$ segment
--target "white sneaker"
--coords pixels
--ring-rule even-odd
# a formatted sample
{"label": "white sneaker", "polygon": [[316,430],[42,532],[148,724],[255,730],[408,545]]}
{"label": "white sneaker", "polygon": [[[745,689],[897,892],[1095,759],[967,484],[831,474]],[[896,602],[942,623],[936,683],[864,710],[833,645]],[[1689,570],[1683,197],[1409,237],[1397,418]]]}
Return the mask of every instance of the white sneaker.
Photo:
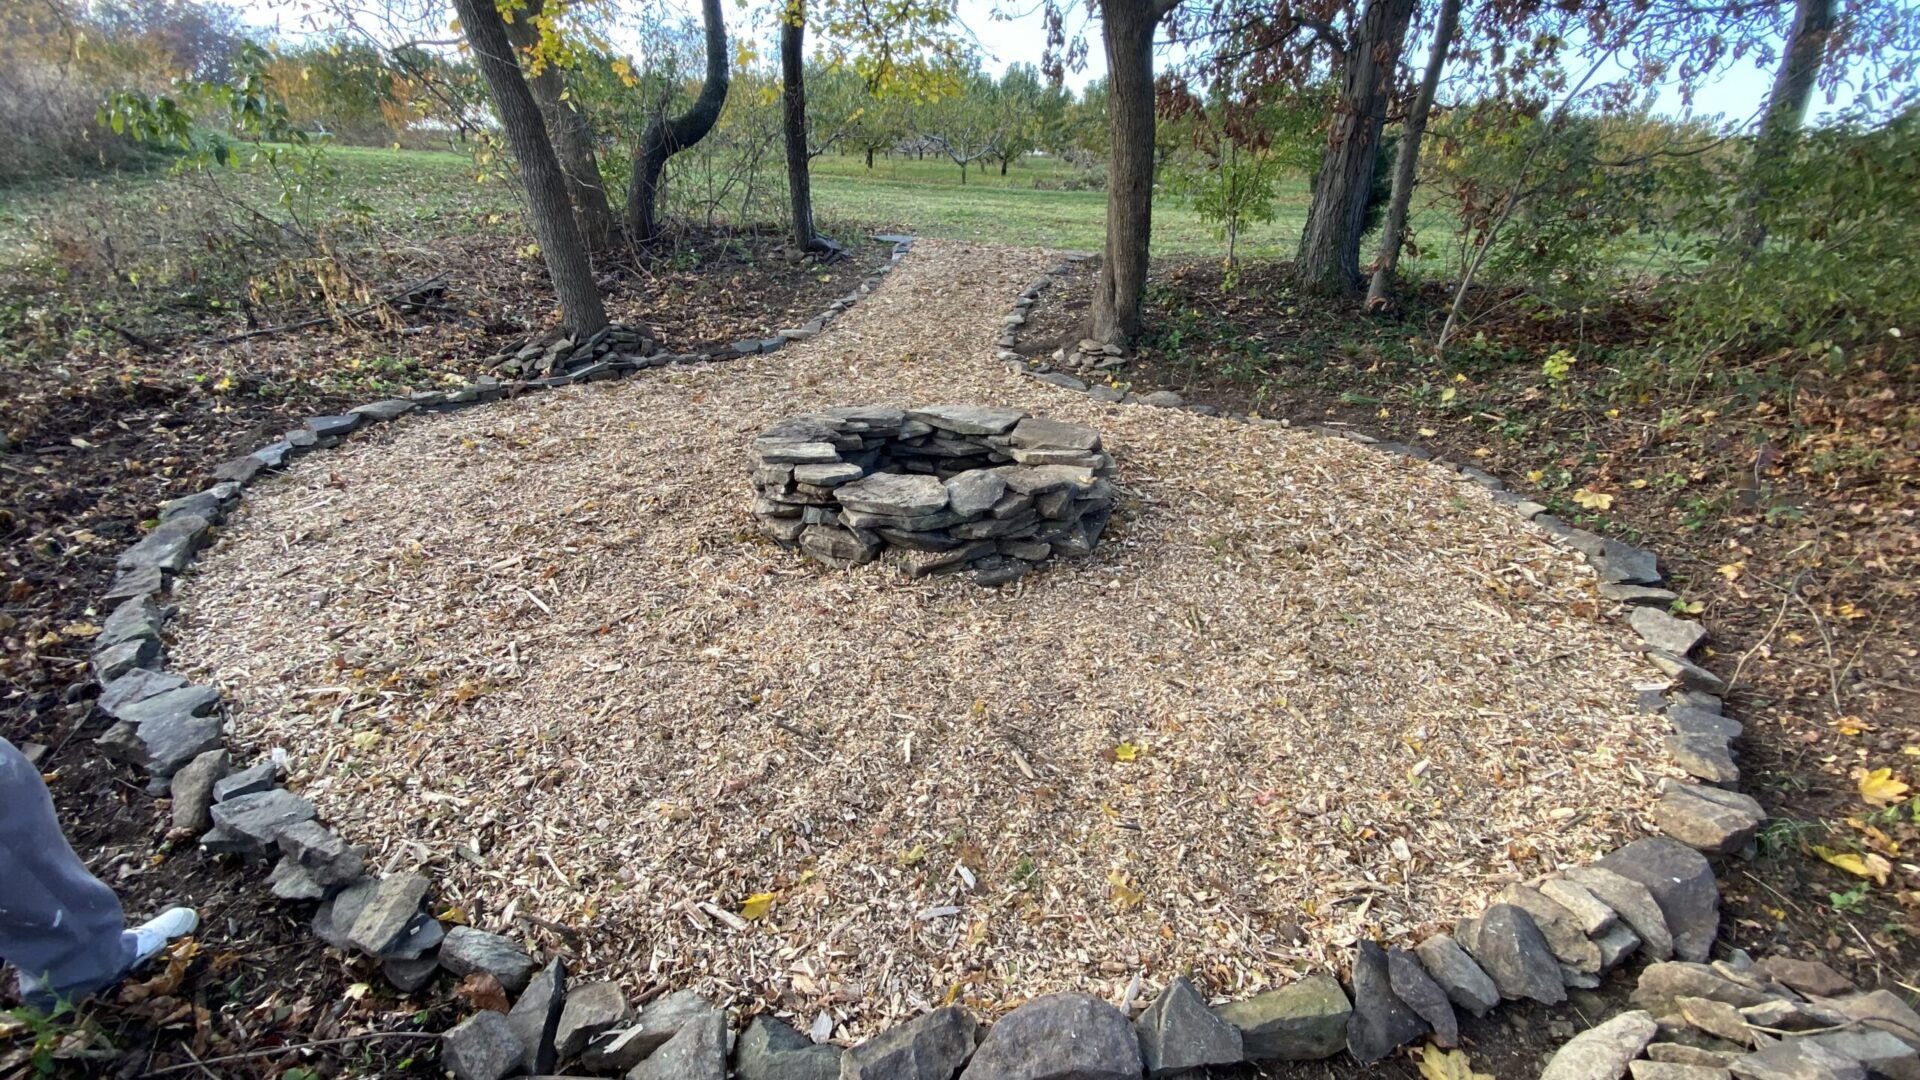
{"label": "white sneaker", "polygon": [[133,966],[138,967],[157,955],[172,941],[190,934],[197,929],[199,922],[197,914],[192,908],[174,907],[130,931],[135,938],[136,948]]}

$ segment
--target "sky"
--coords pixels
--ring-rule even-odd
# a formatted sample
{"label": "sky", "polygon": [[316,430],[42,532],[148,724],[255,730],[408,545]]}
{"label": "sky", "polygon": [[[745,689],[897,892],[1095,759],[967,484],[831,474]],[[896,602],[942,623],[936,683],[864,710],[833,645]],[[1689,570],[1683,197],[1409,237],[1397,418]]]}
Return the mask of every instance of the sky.
{"label": "sky", "polygon": [[[977,45],[984,68],[997,75],[1012,63],[1040,63],[1045,43],[1042,0],[957,0],[960,20]],[[1769,92],[1773,74],[1744,61],[1697,90],[1690,111],[1673,90],[1662,91],[1655,101],[1655,111],[1670,116],[1720,117],[1743,122],[1754,117]],[[1067,83],[1077,90],[1105,73],[1104,57],[1099,46],[1099,27],[1081,0],[1061,0],[1067,11],[1069,33],[1083,33],[1089,44],[1087,63],[1081,70],[1067,72]],[[310,0],[255,0],[244,9],[249,23],[291,35],[298,34]],[[666,6],[683,8],[689,17],[697,17],[697,0],[665,0]],[[728,17],[737,32],[741,9],[729,3]],[[1426,44],[1418,41],[1409,48],[1410,57],[1424,58]],[[1816,99],[1815,116],[1835,110]],[[764,29],[760,33],[763,48],[768,45]]]}

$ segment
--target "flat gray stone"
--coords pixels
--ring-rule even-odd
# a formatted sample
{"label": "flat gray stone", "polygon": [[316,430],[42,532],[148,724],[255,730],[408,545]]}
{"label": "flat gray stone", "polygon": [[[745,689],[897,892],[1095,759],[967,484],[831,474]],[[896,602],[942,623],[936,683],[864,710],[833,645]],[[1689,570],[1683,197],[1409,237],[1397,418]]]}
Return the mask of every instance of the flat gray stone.
{"label": "flat gray stone", "polygon": [[323,885],[346,885],[360,879],[364,871],[364,862],[360,850],[347,844],[341,837],[313,821],[296,821],[279,830],[276,842],[282,851],[295,860]]}
{"label": "flat gray stone", "polygon": [[1630,625],[1650,647],[1678,656],[1687,656],[1707,637],[1706,629],[1696,621],[1680,619],[1657,607],[1639,605],[1630,613],[1628,621]]}
{"label": "flat gray stone", "polygon": [[1335,1055],[1345,1048],[1352,1008],[1341,985],[1329,975],[1315,974],[1281,988],[1215,1008],[1216,1015],[1240,1030],[1248,1060],[1319,1060]]}
{"label": "flat gray stone", "polygon": [[963,1080],[1138,1080],[1143,1070],[1139,1040],[1124,1014],[1110,1004],[1086,994],[1067,992],[1042,995],[1016,1008],[993,1025],[961,1075]]}
{"label": "flat gray stone", "polygon": [[1609,539],[1602,542],[1599,553],[1588,553],[1589,562],[1602,583],[1657,585],[1661,582],[1657,558],[1652,552]]}
{"label": "flat gray stone", "polygon": [[493,976],[510,992],[517,993],[527,986],[536,965],[534,958],[517,943],[503,935],[487,932],[464,926],[457,926],[448,932],[440,948],[440,963],[456,975],[463,977],[477,971],[483,971]]}
{"label": "flat gray stone", "polygon": [[1740,771],[1732,755],[1728,740],[1715,736],[1673,734],[1663,740],[1663,747],[1675,764],[1692,776],[1716,784],[1736,784],[1740,777]]}
{"label": "flat gray stone", "polygon": [[1872,1074],[1898,1080],[1915,1080],[1920,1077],[1920,1057],[1916,1057],[1916,1049],[1886,1031],[1867,1029],[1834,1031],[1804,1036],[1803,1040],[1840,1056],[1861,1062]]}
{"label": "flat gray stone", "polygon": [[205,832],[213,826],[209,810],[213,801],[212,789],[215,782],[226,773],[230,762],[224,748],[215,748],[204,752],[182,767],[173,776],[170,790],[172,828],[197,834]]}
{"label": "flat gray stone", "polygon": [[593,1038],[609,1030],[625,1026],[632,1019],[633,1011],[624,991],[616,981],[596,981],[574,987],[566,998],[565,1007],[558,1018],[554,1039],[558,1058],[567,1059],[579,1056]]}
{"label": "flat gray stone", "polygon": [[504,1014],[483,1009],[446,1032],[441,1042],[441,1062],[458,1080],[505,1080],[520,1073],[524,1051]]}
{"label": "flat gray stone", "polygon": [[1414,950],[1428,974],[1444,991],[1453,1005],[1466,1010],[1477,1016],[1483,1016],[1500,1002],[1498,987],[1451,935],[1441,934],[1429,938],[1415,946]]}
{"label": "flat gray stone", "polygon": [[1727,978],[1720,970],[1704,964],[1682,961],[1654,963],[1642,971],[1637,985],[1631,997],[1633,1003],[1657,1015],[1670,1016],[1677,1012],[1677,1002],[1682,998],[1695,998],[1723,1002],[1739,1009],[1762,1004],[1775,998],[1756,982],[1750,985]]}
{"label": "flat gray stone", "polygon": [[1662,783],[1662,794],[1652,809],[1653,819],[1664,834],[1708,854],[1723,855],[1738,851],[1751,841],[1767,816],[1757,801],[1746,795],[1704,785],[1667,781]]}
{"label": "flat gray stone", "polygon": [[632,1024],[624,1028],[611,1029],[589,1039],[587,1049],[582,1052],[582,1065],[593,1071],[612,1071],[630,1068],[668,1042],[687,1025],[718,1013],[716,1009],[694,992],[682,990],[671,993],[647,1005]]}
{"label": "flat gray stone", "polygon": [[150,664],[160,656],[161,648],[157,640],[143,638],[97,650],[92,657],[92,663],[98,680],[104,684],[112,681],[137,668]]}
{"label": "flat gray stone", "polygon": [[948,502],[954,512],[971,517],[988,512],[1007,491],[1005,479],[993,471],[975,469],[944,481]]}
{"label": "flat gray stone", "polygon": [[825,464],[838,463],[840,459],[839,452],[831,442],[763,439],[755,442],[755,452],[761,463],[768,465],[787,464],[799,465],[820,463]]}
{"label": "flat gray stone", "polygon": [[834,497],[844,509],[906,518],[934,514],[946,508],[948,504],[947,488],[937,477],[923,474],[877,473],[836,489]]}
{"label": "flat gray stone", "polygon": [[353,414],[359,415],[373,421],[384,422],[390,421],[412,410],[416,407],[412,401],[401,398],[390,398],[357,406],[348,411]]}
{"label": "flat gray stone", "polygon": [[1493,980],[1503,998],[1533,1000],[1550,1006],[1565,1001],[1565,989],[1559,965],[1546,940],[1530,915],[1519,907],[1503,903],[1490,906],[1461,941],[1479,965]]}
{"label": "flat gray stone", "polygon": [[166,574],[157,566],[145,566],[117,572],[107,592],[102,595],[102,602],[117,604],[124,601],[160,595],[167,591]]}
{"label": "flat gray stone", "polygon": [[220,693],[211,687],[183,686],[121,704],[113,714],[142,728],[142,735],[152,742],[152,736],[145,730],[148,725],[171,718],[206,716],[220,703]]}
{"label": "flat gray stone", "polygon": [[1149,406],[1159,408],[1180,408],[1186,403],[1180,394],[1170,391],[1162,390],[1148,393],[1139,398],[1140,403]]}
{"label": "flat gray stone", "polygon": [[841,1080],[950,1080],[974,1052],[980,1036],[980,1025],[962,1008],[950,1005],[883,1032],[847,1050],[841,1060]]}
{"label": "flat gray stone", "polygon": [[325,897],[325,888],[319,883],[294,859],[282,856],[268,876],[269,889],[276,898],[291,901],[319,900]]}
{"label": "flat gray stone", "polygon": [[685,1023],[675,1035],[627,1073],[626,1080],[727,1080],[728,1029],[724,1013],[714,1010]]}
{"label": "flat gray stone", "polygon": [[1459,1038],[1458,1023],[1447,993],[1427,972],[1415,954],[1404,949],[1392,948],[1387,951],[1387,969],[1391,993],[1423,1020],[1432,1031],[1432,1041],[1443,1048],[1451,1048],[1458,1045]]}
{"label": "flat gray stone", "polygon": [[315,935],[331,946],[344,951],[353,948],[347,936],[357,918],[378,890],[380,882],[370,878],[352,884],[321,904],[316,911],[312,924]]}
{"label": "flat gray stone", "polygon": [[1835,997],[1854,993],[1856,989],[1852,982],[1825,963],[1777,955],[1761,958],[1755,965],[1756,972],[1802,994],[1823,997]]}
{"label": "flat gray stone", "polygon": [[1744,733],[1743,725],[1738,721],[1719,713],[1687,705],[1676,705],[1665,706],[1664,713],[1675,735],[1692,738],[1716,738],[1722,740],[1739,739]]}
{"label": "flat gray stone", "polygon": [[160,523],[141,540],[121,555],[117,561],[118,569],[127,570],[154,566],[169,573],[178,573],[190,563],[193,556],[210,537],[212,524],[206,518],[191,514],[183,514]]}
{"label": "flat gray stone", "polygon": [[805,526],[799,537],[799,545],[802,551],[818,560],[834,566],[844,567],[864,564],[876,558],[881,548],[878,536],[865,530],[855,530],[822,525]]}
{"label": "flat gray stone", "polygon": [[1590,936],[1603,934],[1618,923],[1618,915],[1582,884],[1566,878],[1550,878],[1539,883],[1537,887],[1541,894],[1573,915],[1583,932]]}
{"label": "flat gray stone", "polygon": [[252,455],[244,455],[225,462],[213,469],[211,474],[217,481],[245,484],[249,482],[267,467],[264,461]]}
{"label": "flat gray stone", "polygon": [[307,418],[306,428],[319,439],[340,438],[356,430],[367,419],[363,413],[350,413],[318,416]]}
{"label": "flat gray stone", "polygon": [[1652,893],[1673,936],[1675,953],[1683,960],[1705,961],[1718,930],[1718,892],[1711,865],[1699,852],[1667,838],[1650,838],[1634,841],[1598,861],[1595,865],[1641,883]]}
{"label": "flat gray stone", "polygon": [[1601,967],[1599,949],[1589,939],[1580,919],[1567,909],[1530,886],[1513,885],[1496,894],[1495,902],[1510,904],[1525,910],[1546,941],[1556,959],[1577,971],[1590,975],[1598,973]]}
{"label": "flat gray stone", "polygon": [[1714,695],[1724,695],[1727,689],[1725,681],[1710,671],[1677,655],[1653,649],[1646,654],[1650,661],[1685,690],[1701,691]]}
{"label": "flat gray stone", "polygon": [[1023,450],[1080,450],[1085,453],[1100,449],[1100,433],[1088,427],[1033,417],[1028,417],[1017,424],[1008,438]]}
{"label": "flat gray stone", "polygon": [[427,986],[440,969],[436,955],[431,954],[409,959],[389,958],[382,961],[381,968],[383,977],[403,994],[412,994]]}
{"label": "flat gray stone", "polygon": [[1868,1071],[1861,1062],[1807,1040],[1782,1040],[1734,1061],[1728,1066],[1733,1075],[1744,1080],[1865,1080]]}
{"label": "flat gray stone", "polygon": [[216,802],[209,811],[216,829],[248,845],[261,855],[276,842],[284,830],[297,823],[311,821],[315,816],[315,809],[309,801],[283,789],[272,790],[239,796],[224,802]]}
{"label": "flat gray stone", "polygon": [[1369,1064],[1383,1059],[1399,1047],[1420,1038],[1429,1030],[1427,1024],[1392,992],[1387,954],[1377,943],[1363,938],[1357,945],[1352,967],[1352,1013],[1348,1026],[1347,1049],[1357,1062]]}
{"label": "flat gray stone", "polygon": [[[227,509],[239,496],[240,486],[232,482],[222,482],[202,491],[163,502],[159,508],[158,521],[165,522],[181,516],[198,516],[216,525],[223,520]],[[145,568],[156,572],[160,569],[156,566]]]}
{"label": "flat gray stone", "polygon": [[1238,1029],[1218,1018],[1207,1006],[1188,979],[1177,976],[1135,1022],[1142,1062],[1149,1077],[1171,1076],[1200,1066],[1234,1064],[1244,1060],[1243,1039]]}
{"label": "flat gray stone", "polygon": [[1593,939],[1601,954],[1601,972],[1610,971],[1636,952],[1643,945],[1640,937],[1626,924],[1617,922]]}
{"label": "flat gray stone", "polygon": [[1597,587],[1598,594],[1606,599],[1621,603],[1664,607],[1679,599],[1678,594],[1671,590],[1654,586],[1639,585],[1615,582],[1601,582]]}
{"label": "flat gray stone", "polygon": [[551,1074],[556,1064],[556,1031],[563,1010],[569,1001],[565,970],[561,960],[555,958],[531,978],[526,988],[507,1013],[508,1022],[523,1050],[521,1069],[528,1074]]}
{"label": "flat gray stone", "polygon": [[1916,1048],[1920,1048],[1920,1015],[1892,990],[1879,989],[1870,992],[1830,998],[1817,998],[1813,1003],[1823,1009],[1851,1019],[1866,1027],[1888,1031]]}
{"label": "flat gray stone", "polygon": [[271,759],[266,759],[246,769],[231,773],[217,782],[213,790],[215,802],[223,802],[239,796],[269,791],[273,788],[278,775],[278,768]]}
{"label": "flat gray stone", "polygon": [[161,639],[166,613],[149,597],[143,596],[120,603],[107,617],[93,643],[93,651],[98,652],[130,641],[149,640],[158,643]]}
{"label": "flat gray stone", "polygon": [[96,702],[103,711],[117,719],[131,719],[121,715],[121,708],[188,685],[187,680],[176,674],[136,668],[107,683]]}
{"label": "flat gray stone", "polygon": [[1718,1069],[1724,1073],[1726,1068],[1736,1057],[1741,1056],[1741,1052],[1731,1053],[1701,1048],[1679,1042],[1657,1041],[1648,1046],[1644,1052],[1652,1063],[1671,1063]]}
{"label": "flat gray stone", "polygon": [[1089,384],[1083,380],[1060,372],[1037,372],[1030,373],[1030,377],[1038,381],[1062,388],[1084,393],[1089,388]]}
{"label": "flat gray stone", "polygon": [[1540,1080],[1616,1080],[1626,1074],[1629,1063],[1639,1055],[1657,1033],[1658,1026],[1652,1015],[1643,1011],[1632,1011],[1621,1014],[1574,1037],[1556,1052],[1540,1076]]}
{"label": "flat gray stone", "polygon": [[960,404],[939,404],[908,410],[907,416],[940,429],[964,435],[997,435],[1007,432],[1028,415],[1025,411],[1010,408]]}
{"label": "flat gray stone", "polygon": [[1641,949],[1649,960],[1665,961],[1673,955],[1673,941],[1663,913],[1652,892],[1638,881],[1601,867],[1581,867],[1566,871],[1565,876],[1590,891],[1598,899],[1613,909],[1641,941]]}
{"label": "flat gray stone", "polygon": [[763,1013],[754,1017],[737,1041],[734,1060],[734,1071],[738,1080],[836,1080],[840,1075],[841,1048],[828,1044],[815,1044],[785,1023]]}
{"label": "flat gray stone", "polygon": [[1632,1080],[1730,1080],[1731,1074],[1726,1068],[1694,1064],[1669,1063],[1642,1059],[1628,1063]]}
{"label": "flat gray stone", "polygon": [[846,462],[803,464],[793,466],[792,477],[794,481],[819,487],[838,487],[861,478],[866,473],[859,465]]}
{"label": "flat gray stone", "polygon": [[[405,872],[388,875],[381,880],[345,933],[345,938],[352,947],[372,956],[386,956],[400,951],[407,939],[409,927],[418,915],[430,887],[429,879],[417,873]],[[218,821],[220,806],[227,804],[216,804],[215,814]]]}

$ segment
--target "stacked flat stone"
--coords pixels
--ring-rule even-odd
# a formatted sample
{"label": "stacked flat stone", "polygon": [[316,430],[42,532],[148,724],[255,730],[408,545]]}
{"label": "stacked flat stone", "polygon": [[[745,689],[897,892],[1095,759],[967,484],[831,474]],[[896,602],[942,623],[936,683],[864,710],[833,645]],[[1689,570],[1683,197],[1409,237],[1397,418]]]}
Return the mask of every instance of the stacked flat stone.
{"label": "stacked flat stone", "polygon": [[1114,509],[1113,464],[1094,429],[1038,418],[1013,408],[947,404],[905,409],[888,406],[847,406],[793,416],[762,433],[753,447],[754,516],[765,534],[828,565],[845,568],[874,561],[891,549],[903,552],[908,573],[917,578],[936,573],[971,571],[977,584],[997,585],[1012,581],[1054,556],[1091,553]]}

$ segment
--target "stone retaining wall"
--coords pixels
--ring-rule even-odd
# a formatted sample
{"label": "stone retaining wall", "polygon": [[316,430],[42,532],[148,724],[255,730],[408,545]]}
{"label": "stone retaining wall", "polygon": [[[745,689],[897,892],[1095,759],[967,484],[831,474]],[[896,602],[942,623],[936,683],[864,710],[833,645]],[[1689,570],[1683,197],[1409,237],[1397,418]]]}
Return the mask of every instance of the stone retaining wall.
{"label": "stone retaining wall", "polygon": [[885,406],[846,406],[790,417],[759,435],[753,449],[754,516],[765,534],[833,567],[849,567],[874,561],[890,549],[900,552],[911,577],[971,569],[975,583],[992,586],[1011,582],[1057,554],[1090,554],[1113,511],[1112,462],[1094,429],[1037,418],[1017,409],[971,405],[932,405],[912,410]]}

